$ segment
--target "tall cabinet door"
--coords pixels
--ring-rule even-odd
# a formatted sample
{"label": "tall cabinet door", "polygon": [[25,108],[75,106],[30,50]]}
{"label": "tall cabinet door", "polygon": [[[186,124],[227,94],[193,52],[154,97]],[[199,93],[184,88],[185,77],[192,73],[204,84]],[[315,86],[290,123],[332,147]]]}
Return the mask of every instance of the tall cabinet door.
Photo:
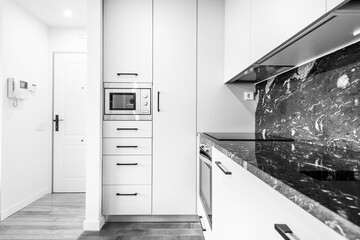
{"label": "tall cabinet door", "polygon": [[153,89],[154,93],[153,138],[153,214],[196,214],[196,24],[197,0],[154,0],[154,43],[153,74],[154,82]]}
{"label": "tall cabinet door", "polygon": [[104,0],[104,82],[152,82],[152,0]]}

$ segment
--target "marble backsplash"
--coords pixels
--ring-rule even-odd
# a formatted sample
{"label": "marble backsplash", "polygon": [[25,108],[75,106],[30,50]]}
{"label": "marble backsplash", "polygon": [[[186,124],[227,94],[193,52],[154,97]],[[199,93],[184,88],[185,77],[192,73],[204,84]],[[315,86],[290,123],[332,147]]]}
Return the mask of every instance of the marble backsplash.
{"label": "marble backsplash", "polygon": [[360,42],[354,44],[344,48],[301,66],[257,84],[256,89],[257,108],[256,111],[256,131],[265,134],[270,133],[285,137],[291,137],[299,141],[360,152]]}

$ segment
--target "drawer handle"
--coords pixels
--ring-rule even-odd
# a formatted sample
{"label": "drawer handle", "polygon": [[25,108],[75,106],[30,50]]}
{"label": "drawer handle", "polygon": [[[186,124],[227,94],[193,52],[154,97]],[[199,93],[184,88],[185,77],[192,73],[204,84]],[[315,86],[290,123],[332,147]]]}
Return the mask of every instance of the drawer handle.
{"label": "drawer handle", "polygon": [[206,230],[205,226],[204,228],[205,224],[203,224],[203,217],[201,216],[199,216],[200,223],[202,231],[206,231]]}
{"label": "drawer handle", "polygon": [[232,173],[222,166],[222,163],[218,161],[215,162],[215,163],[225,175],[231,175]]}
{"label": "drawer handle", "polygon": [[274,227],[277,232],[286,240],[290,240],[294,239],[291,235],[287,235],[287,234],[291,234],[293,233],[291,229],[285,224],[274,224]]}
{"label": "drawer handle", "polygon": [[135,166],[139,164],[137,163],[118,163],[115,165],[120,166]]}
{"label": "drawer handle", "polygon": [[139,147],[135,145],[133,146],[115,146],[118,148],[137,148]]}
{"label": "drawer handle", "polygon": [[136,131],[139,129],[137,128],[117,128],[118,131]]}
{"label": "drawer handle", "polygon": [[138,76],[138,73],[117,73],[117,76],[122,76],[120,75],[127,76]]}
{"label": "drawer handle", "polygon": [[116,192],[116,196],[136,196],[139,194],[137,193],[127,194],[117,193]]}

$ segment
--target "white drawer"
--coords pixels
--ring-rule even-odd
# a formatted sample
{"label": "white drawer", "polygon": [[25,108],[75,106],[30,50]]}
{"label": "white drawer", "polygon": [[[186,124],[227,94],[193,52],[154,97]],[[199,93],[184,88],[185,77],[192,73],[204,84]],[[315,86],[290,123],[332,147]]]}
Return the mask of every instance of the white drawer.
{"label": "white drawer", "polygon": [[129,186],[103,186],[103,215],[142,215],[151,214],[151,185],[133,185]]}
{"label": "white drawer", "polygon": [[151,155],[152,149],[151,150],[152,143],[152,139],[150,138],[104,138],[103,141],[103,154],[106,155]]}
{"label": "white drawer", "polygon": [[104,121],[103,124],[103,137],[152,137],[152,121]]}
{"label": "white drawer", "polygon": [[151,156],[103,156],[103,184],[122,184],[126,185],[131,184],[151,184]]}

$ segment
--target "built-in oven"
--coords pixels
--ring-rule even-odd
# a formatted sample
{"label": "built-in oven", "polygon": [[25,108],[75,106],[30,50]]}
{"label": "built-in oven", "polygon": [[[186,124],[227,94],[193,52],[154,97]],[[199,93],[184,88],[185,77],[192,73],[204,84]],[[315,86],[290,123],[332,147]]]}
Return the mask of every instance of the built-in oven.
{"label": "built-in oven", "polygon": [[104,83],[104,120],[152,120],[151,97],[152,83]]}
{"label": "built-in oven", "polygon": [[199,192],[200,198],[208,220],[211,228],[212,224],[212,166],[211,147],[206,145],[205,143],[201,144],[200,143],[199,164]]}

